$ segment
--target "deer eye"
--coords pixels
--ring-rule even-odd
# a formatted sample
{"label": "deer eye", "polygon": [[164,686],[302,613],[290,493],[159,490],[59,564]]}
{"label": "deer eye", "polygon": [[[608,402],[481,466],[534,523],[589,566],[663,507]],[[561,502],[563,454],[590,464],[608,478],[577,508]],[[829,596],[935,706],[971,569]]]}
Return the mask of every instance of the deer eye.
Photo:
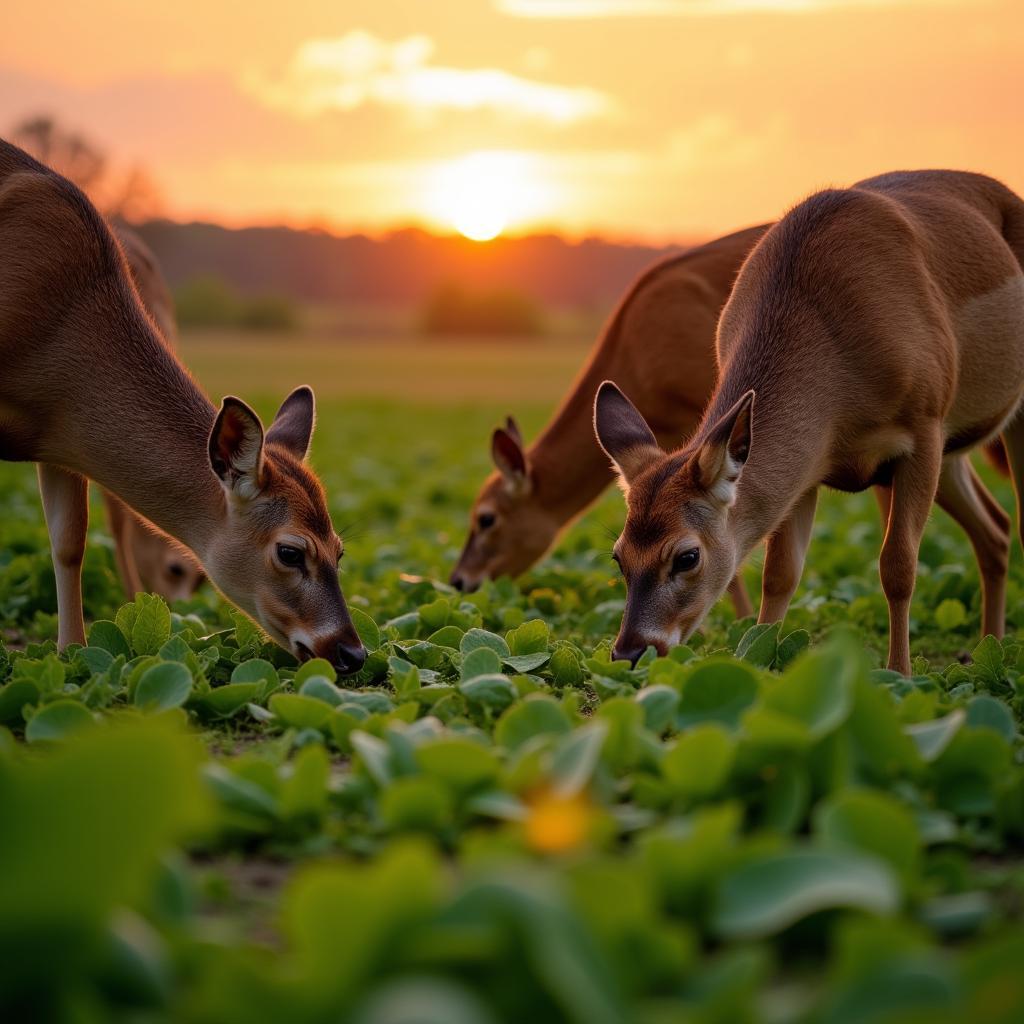
{"label": "deer eye", "polygon": [[304,563],[304,552],[299,548],[290,545],[282,544],[278,544],[276,548],[277,557],[283,565],[292,568],[301,568]]}
{"label": "deer eye", "polygon": [[477,522],[478,522],[478,527],[482,530],[486,530],[492,527],[495,522],[495,514],[488,512],[484,512],[479,514]]}
{"label": "deer eye", "polygon": [[700,556],[700,552],[698,548],[694,548],[676,554],[673,560],[670,574],[675,575],[687,572],[693,570],[699,564]]}

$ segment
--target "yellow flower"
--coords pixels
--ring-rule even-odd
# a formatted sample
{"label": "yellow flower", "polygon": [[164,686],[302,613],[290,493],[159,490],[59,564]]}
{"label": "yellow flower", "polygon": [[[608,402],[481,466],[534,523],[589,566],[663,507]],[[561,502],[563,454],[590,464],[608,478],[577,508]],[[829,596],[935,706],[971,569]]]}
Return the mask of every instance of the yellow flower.
{"label": "yellow flower", "polygon": [[576,848],[588,838],[594,816],[592,805],[584,793],[565,796],[547,787],[534,792],[527,800],[527,815],[525,821],[525,832],[528,845],[535,851],[543,853],[560,853]]}

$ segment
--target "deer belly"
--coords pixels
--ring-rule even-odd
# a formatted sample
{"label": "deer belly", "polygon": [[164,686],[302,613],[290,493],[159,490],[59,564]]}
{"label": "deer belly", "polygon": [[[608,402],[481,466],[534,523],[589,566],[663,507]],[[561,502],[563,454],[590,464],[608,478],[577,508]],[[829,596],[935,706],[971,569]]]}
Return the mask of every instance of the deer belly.
{"label": "deer belly", "polygon": [[947,450],[963,449],[977,443],[996,433],[1015,412],[1024,394],[1024,275],[1017,275],[984,295],[973,298],[961,307],[954,318],[959,354],[959,372],[955,397],[945,421]]}
{"label": "deer belly", "polygon": [[822,482],[825,486],[848,492],[858,492],[878,484],[887,484],[891,481],[893,465],[897,459],[910,453],[913,447],[913,438],[905,429],[893,426],[886,426],[841,444],[832,452],[829,469]]}

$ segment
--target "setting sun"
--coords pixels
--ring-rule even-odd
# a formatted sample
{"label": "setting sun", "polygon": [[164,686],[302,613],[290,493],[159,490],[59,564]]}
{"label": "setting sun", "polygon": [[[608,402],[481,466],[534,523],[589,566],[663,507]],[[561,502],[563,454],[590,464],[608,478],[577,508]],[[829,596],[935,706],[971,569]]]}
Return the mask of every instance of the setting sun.
{"label": "setting sun", "polygon": [[438,227],[452,229],[474,241],[489,241],[507,230],[526,228],[545,215],[552,205],[551,186],[539,171],[536,158],[528,154],[503,151],[488,151],[474,153],[438,164],[429,176],[424,199],[425,213]]}

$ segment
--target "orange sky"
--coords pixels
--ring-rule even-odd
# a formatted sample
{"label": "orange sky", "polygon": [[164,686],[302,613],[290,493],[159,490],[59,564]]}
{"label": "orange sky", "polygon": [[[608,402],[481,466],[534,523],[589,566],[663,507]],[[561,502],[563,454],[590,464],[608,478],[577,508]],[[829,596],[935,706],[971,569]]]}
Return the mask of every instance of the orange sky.
{"label": "orange sky", "polygon": [[988,172],[1024,192],[1024,0],[376,0],[372,3],[332,0],[142,3],[131,0],[6,4],[0,41],[0,131],[35,113],[50,112],[94,137],[122,161],[144,163],[158,183],[167,215],[244,223],[283,222],[375,231],[410,223],[486,234],[543,228],[659,239],[692,238],[771,218],[810,190],[898,167],[953,166]]}

